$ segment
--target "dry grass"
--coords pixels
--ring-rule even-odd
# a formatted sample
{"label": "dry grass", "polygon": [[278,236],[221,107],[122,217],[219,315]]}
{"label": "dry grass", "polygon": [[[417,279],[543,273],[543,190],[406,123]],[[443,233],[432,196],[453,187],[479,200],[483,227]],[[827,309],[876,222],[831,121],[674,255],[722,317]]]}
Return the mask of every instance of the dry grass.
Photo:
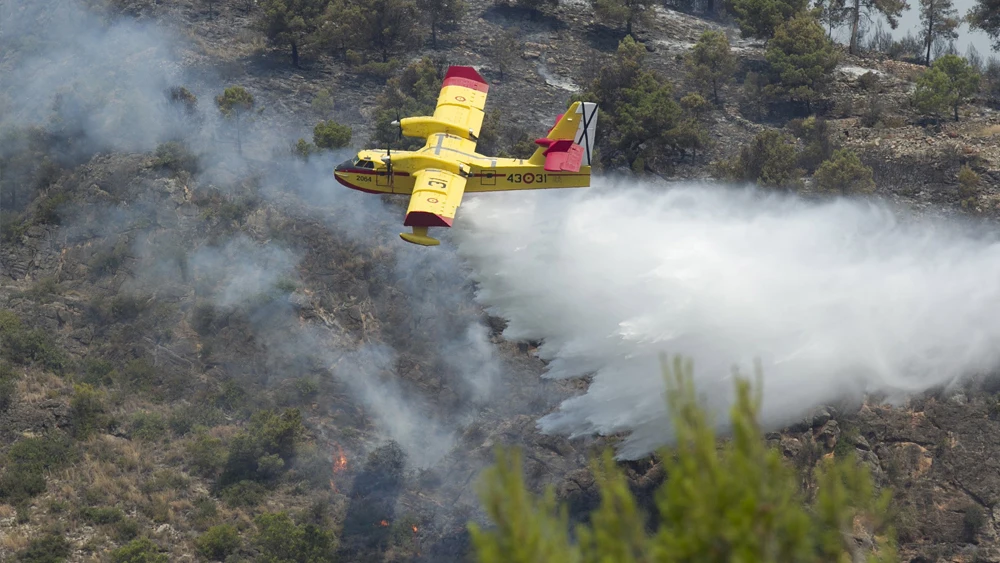
{"label": "dry grass", "polygon": [[8,518],[14,516],[16,512],[13,506],[6,504],[2,504],[0,507],[0,519]]}
{"label": "dry grass", "polygon": [[0,535],[0,551],[15,552],[22,550],[29,544],[30,540],[29,536],[18,531],[12,530],[8,530]]}
{"label": "dry grass", "polygon": [[1000,124],[996,124],[994,125],[989,125],[974,133],[975,136],[982,137],[991,137],[995,136],[1000,135]]}
{"label": "dry grass", "polygon": [[32,370],[17,382],[17,391],[19,401],[30,405],[37,404],[70,392],[71,388],[67,381],[51,373]]}

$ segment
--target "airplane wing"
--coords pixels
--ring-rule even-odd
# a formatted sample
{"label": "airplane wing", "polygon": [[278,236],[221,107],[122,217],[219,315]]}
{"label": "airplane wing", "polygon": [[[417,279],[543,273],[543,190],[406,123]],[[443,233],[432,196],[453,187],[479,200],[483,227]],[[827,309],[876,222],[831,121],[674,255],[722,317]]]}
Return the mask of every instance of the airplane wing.
{"label": "airplane wing", "polygon": [[464,130],[469,131],[472,139],[477,138],[482,126],[488,90],[488,85],[473,67],[461,66],[451,66],[447,72],[442,84],[434,114],[436,119],[459,126]]}
{"label": "airplane wing", "polygon": [[414,173],[415,183],[404,222],[404,226],[417,227],[451,227],[464,193],[466,179],[459,175],[443,170],[431,168],[425,168]]}
{"label": "airplane wing", "polygon": [[433,116],[420,116],[404,118],[400,122],[403,135],[410,137],[428,137],[428,146],[437,141],[429,137],[437,133],[444,133],[462,138],[460,150],[473,152],[484,120],[484,111],[489,86],[473,67],[465,66],[450,66],[442,84]]}

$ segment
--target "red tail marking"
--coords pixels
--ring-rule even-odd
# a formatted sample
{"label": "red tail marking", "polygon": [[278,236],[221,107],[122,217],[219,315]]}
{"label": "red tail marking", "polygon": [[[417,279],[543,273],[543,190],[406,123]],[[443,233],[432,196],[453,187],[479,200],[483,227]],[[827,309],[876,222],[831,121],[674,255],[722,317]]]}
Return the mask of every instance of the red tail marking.
{"label": "red tail marking", "polygon": [[583,147],[572,142],[572,140],[557,140],[549,144],[543,154],[546,158],[544,169],[551,172],[564,171],[570,171],[574,172],[579,171],[582,161],[583,151]]}

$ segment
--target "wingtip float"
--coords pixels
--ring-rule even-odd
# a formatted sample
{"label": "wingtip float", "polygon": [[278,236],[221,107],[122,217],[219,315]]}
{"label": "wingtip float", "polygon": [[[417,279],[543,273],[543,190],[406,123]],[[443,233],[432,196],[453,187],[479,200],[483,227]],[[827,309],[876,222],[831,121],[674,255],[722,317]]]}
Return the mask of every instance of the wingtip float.
{"label": "wingtip float", "polygon": [[451,66],[445,74],[433,116],[406,117],[393,122],[403,136],[427,139],[424,147],[416,151],[362,150],[356,157],[337,166],[334,172],[337,181],[349,188],[369,193],[410,195],[410,201],[403,225],[412,228],[412,233],[401,233],[400,238],[411,243],[426,246],[437,246],[440,242],[427,234],[430,227],[451,227],[464,193],[537,189],[590,187],[591,163],[598,108],[593,102],[574,102],[543,138],[536,140],[538,147],[529,159],[499,158],[476,153],[476,146],[484,118],[484,111],[489,85],[472,66]]}

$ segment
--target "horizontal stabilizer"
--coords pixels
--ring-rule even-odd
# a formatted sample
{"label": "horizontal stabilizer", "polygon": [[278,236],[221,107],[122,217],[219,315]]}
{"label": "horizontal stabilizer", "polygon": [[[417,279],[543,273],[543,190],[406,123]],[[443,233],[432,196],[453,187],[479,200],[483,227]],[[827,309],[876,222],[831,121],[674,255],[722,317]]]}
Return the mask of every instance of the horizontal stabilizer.
{"label": "horizontal stabilizer", "polygon": [[584,154],[584,149],[580,145],[576,144],[571,140],[554,140],[545,138],[536,140],[536,143],[546,147],[542,153],[545,158],[544,170],[551,172],[567,171],[578,172],[581,166]]}

